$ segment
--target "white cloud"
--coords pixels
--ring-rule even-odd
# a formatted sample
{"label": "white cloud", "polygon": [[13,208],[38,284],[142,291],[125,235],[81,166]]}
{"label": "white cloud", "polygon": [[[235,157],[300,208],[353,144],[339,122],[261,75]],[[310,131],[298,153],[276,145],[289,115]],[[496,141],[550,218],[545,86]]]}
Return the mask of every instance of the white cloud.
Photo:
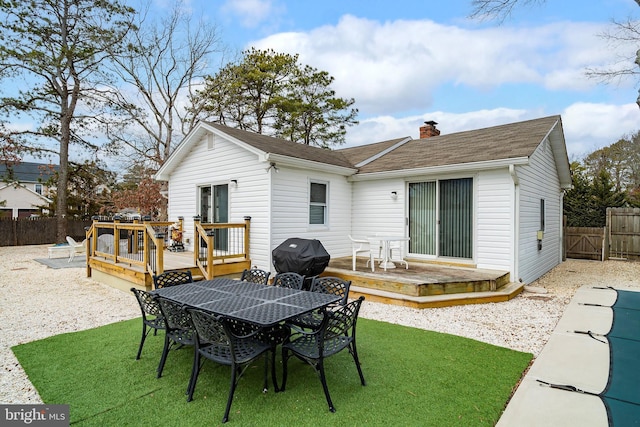
{"label": "white cloud", "polygon": [[257,27],[268,19],[274,19],[274,13],[277,9],[274,5],[272,0],[228,0],[222,5],[221,10],[224,12],[237,16],[244,27],[251,28]]}
{"label": "white cloud", "polygon": [[[606,102],[582,102],[594,99],[597,82],[586,77],[585,69],[605,67],[628,55],[621,47],[608,46],[606,40],[598,36],[609,24],[561,22],[526,27],[506,26],[486,28],[466,28],[461,25],[446,25],[427,20],[401,20],[380,22],[345,14],[336,25],[327,25],[305,32],[293,32],[274,34],[251,44],[255,47],[300,55],[300,62],[328,71],[335,78],[334,87],[339,96],[355,98],[360,114],[360,124],[348,130],[346,147],[408,136],[417,138],[419,128],[425,120],[435,120],[443,134],[486,127],[557,114],[562,115],[569,158],[578,158],[597,149],[615,142],[619,138],[640,129],[640,111],[636,104],[616,105]],[[466,105],[453,106],[449,101],[446,108],[454,111],[442,111],[443,96],[447,96],[446,87],[454,88],[458,95],[468,90],[470,96],[491,98],[491,104],[503,107],[464,111]],[[630,83],[623,90],[629,90],[635,101],[635,91]],[[474,105],[482,104],[482,99],[474,98]]]}
{"label": "white cloud", "polygon": [[576,160],[598,149],[612,144],[622,137],[627,136],[640,130],[640,110],[637,104],[633,103],[622,105],[583,103],[575,103],[565,109],[562,114],[564,131],[568,152],[576,156]]}
{"label": "white cloud", "polygon": [[506,84],[522,83],[540,86],[541,90],[583,91],[594,87],[597,83],[583,75],[586,67],[595,67],[614,62],[618,52],[604,46],[605,41],[595,36],[603,30],[603,25],[565,22],[525,28],[509,27],[482,29],[470,29],[457,26],[440,24],[427,20],[400,20],[383,23],[347,15],[335,25],[322,26],[308,32],[278,33],[251,44],[259,48],[272,48],[278,52],[299,53],[301,62],[327,71],[336,78],[334,85],[339,96],[354,97],[363,115],[395,115],[403,111],[427,110],[432,104],[434,90],[443,84],[464,85],[474,89],[487,90]]}

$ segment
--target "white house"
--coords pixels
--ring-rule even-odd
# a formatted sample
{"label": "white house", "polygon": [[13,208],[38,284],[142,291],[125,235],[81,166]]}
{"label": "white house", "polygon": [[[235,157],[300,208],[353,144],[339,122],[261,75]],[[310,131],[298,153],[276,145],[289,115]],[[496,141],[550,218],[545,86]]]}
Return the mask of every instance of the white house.
{"label": "white house", "polygon": [[562,261],[562,214],[563,190],[571,187],[571,177],[560,115],[538,119],[441,136],[434,122],[425,122],[419,140],[408,137],[356,147],[334,150],[321,149],[206,122],[199,123],[181,143],[158,172],[155,179],[168,181],[169,218],[185,217],[185,238],[189,247],[193,233],[192,217],[200,214],[203,222],[242,222],[244,217],[251,216],[251,263],[263,269],[271,268],[271,250],[289,237],[312,238],[320,240],[332,257],[351,256],[351,245],[348,234],[362,238],[382,231],[410,237],[405,251],[410,259],[444,260],[481,268],[510,271],[512,281],[531,282]]}
{"label": "white house", "polygon": [[0,163],[0,210],[0,217],[16,218],[21,217],[28,217],[39,212],[38,206],[46,205],[52,202],[47,196],[49,191],[47,182],[53,174],[57,166],[39,163],[27,162],[21,162],[14,165],[8,165],[4,163]]}

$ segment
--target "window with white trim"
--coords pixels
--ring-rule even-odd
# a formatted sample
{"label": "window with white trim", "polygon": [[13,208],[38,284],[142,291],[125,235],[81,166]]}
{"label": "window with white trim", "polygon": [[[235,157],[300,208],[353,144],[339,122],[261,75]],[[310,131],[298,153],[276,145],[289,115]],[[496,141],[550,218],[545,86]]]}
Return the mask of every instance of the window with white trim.
{"label": "window with white trim", "polygon": [[41,184],[35,184],[35,192],[38,194],[42,195],[43,191],[43,185]]}
{"label": "window with white trim", "polygon": [[317,182],[310,182],[309,215],[309,225],[327,225],[327,204],[328,196],[327,198],[328,187],[327,183]]}

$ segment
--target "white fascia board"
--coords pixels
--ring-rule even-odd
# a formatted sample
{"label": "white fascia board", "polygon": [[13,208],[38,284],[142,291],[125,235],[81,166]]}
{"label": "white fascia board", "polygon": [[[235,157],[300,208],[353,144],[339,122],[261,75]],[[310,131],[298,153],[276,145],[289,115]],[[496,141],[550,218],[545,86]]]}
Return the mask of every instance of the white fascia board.
{"label": "white fascia board", "polygon": [[398,170],[352,175],[348,180],[355,181],[361,181],[378,180],[388,178],[405,178],[411,176],[440,175],[463,172],[487,170],[503,168],[507,168],[511,165],[525,165],[529,163],[529,157],[520,157],[516,158],[468,163],[430,167]]}
{"label": "white fascia board", "polygon": [[570,166],[567,153],[566,144],[563,133],[560,130],[557,121],[547,136],[549,140],[560,180],[561,188],[566,189],[570,189],[573,185]]}
{"label": "white fascia board", "polygon": [[318,162],[302,159],[281,155],[271,153],[267,153],[265,157],[265,161],[274,163],[278,166],[282,165],[292,167],[306,169],[312,169],[347,176],[353,176],[357,171],[358,169],[339,166]]}
{"label": "white fascia board", "polygon": [[213,134],[226,139],[239,146],[255,154],[259,157],[264,157],[265,153],[242,141],[229,135],[224,132],[217,129],[204,122],[199,122],[189,134],[182,141],[155,175],[154,179],[158,181],[168,181],[171,173],[189,151],[192,145],[209,133]]}

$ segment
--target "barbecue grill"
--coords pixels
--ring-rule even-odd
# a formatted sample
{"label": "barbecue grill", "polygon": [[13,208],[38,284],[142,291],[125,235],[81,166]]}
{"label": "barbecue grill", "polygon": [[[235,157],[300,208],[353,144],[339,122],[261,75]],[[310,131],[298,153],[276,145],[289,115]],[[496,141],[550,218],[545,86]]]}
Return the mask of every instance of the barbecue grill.
{"label": "barbecue grill", "polygon": [[289,238],[275,248],[272,252],[273,263],[274,267],[278,273],[293,272],[300,274],[308,278],[322,273],[328,265],[330,260],[330,256],[320,241],[313,239]]}

